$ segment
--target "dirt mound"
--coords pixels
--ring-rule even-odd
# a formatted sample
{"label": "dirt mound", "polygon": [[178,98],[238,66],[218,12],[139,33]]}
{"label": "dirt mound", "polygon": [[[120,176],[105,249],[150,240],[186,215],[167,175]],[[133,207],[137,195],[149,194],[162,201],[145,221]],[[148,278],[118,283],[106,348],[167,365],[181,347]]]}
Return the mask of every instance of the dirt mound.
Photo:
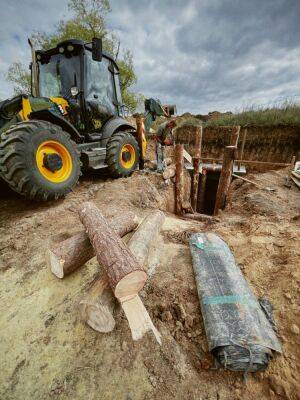
{"label": "dirt mound", "polygon": [[[82,229],[76,210],[79,203],[92,199],[107,216],[132,210],[141,218],[156,208],[171,210],[174,193],[172,181],[166,185],[160,175],[148,172],[137,172],[131,178],[115,180],[100,180],[96,177],[86,177],[64,201],[43,205],[27,202],[15,195],[4,197],[0,204],[0,274],[1,326],[0,343],[2,366],[0,381],[0,397],[6,400],[31,399],[99,399],[103,400],[214,399],[287,399],[296,400],[300,391],[299,380],[299,279],[299,191],[294,187],[288,189],[284,186],[285,170],[250,177],[259,184],[275,188],[276,192],[261,191],[252,185],[236,180],[231,187],[231,198],[228,207],[221,213],[220,222],[208,226],[199,222],[184,221],[168,213],[163,229],[148,260],[148,270],[151,277],[140,295],[163,337],[163,344],[160,348],[150,334],[137,343],[132,341],[127,321],[119,308],[116,313],[116,330],[109,334],[99,334],[82,324],[76,308],[86,289],[100,272],[95,258],[61,282],[51,275],[44,261],[44,252],[50,243],[62,240]],[[258,297],[267,297],[274,307],[274,315],[284,352],[273,360],[266,372],[249,375],[245,383],[241,374],[215,369],[213,359],[208,351],[187,240],[192,232],[209,230],[216,233],[228,243],[249,284]]]}

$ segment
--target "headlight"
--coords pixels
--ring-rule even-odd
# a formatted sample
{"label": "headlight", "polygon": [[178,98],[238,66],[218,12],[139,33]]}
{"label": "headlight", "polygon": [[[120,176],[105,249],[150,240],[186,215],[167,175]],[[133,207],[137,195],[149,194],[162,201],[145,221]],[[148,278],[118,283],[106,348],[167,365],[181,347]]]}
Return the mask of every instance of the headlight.
{"label": "headlight", "polygon": [[72,45],[68,45],[67,48],[68,51],[71,52],[74,50],[74,46]]}
{"label": "headlight", "polygon": [[63,47],[59,47],[59,53],[64,53],[64,48]]}

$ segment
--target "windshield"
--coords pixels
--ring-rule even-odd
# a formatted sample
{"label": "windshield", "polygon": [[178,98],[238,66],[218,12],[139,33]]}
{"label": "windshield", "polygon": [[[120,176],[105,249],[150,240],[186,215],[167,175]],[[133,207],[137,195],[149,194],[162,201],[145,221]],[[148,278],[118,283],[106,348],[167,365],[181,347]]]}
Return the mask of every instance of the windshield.
{"label": "windshield", "polygon": [[86,100],[91,103],[96,103],[100,106],[102,111],[105,109],[107,114],[114,115],[117,113],[116,105],[115,92],[113,77],[112,73],[109,70],[110,60],[104,57],[103,57],[101,62],[93,60],[91,51],[86,51],[86,72],[87,76],[86,89]]}
{"label": "windshield", "polygon": [[52,56],[51,56],[48,63],[38,63],[39,67],[39,79],[40,95],[43,97],[61,97],[68,98],[71,96],[70,87],[78,86],[80,79],[79,80],[80,67],[80,58],[77,56],[67,58],[64,54],[57,54]]}

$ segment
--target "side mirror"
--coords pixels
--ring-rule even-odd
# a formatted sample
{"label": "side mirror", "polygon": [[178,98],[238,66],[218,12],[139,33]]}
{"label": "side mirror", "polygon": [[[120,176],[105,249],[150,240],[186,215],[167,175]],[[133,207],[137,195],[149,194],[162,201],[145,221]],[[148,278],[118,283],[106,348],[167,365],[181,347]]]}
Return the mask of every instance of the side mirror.
{"label": "side mirror", "polygon": [[92,41],[92,59],[95,61],[102,61],[102,39],[98,38],[93,38]]}

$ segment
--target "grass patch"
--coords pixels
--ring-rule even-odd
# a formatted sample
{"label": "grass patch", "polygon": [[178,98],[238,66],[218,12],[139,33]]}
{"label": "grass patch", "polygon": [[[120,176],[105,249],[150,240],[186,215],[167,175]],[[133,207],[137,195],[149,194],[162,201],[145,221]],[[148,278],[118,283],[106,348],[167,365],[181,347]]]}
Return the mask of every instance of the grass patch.
{"label": "grass patch", "polygon": [[242,111],[242,112],[234,114],[221,116],[217,118],[208,121],[203,125],[210,127],[219,126],[234,125],[249,126],[254,125],[258,126],[271,125],[295,125],[300,124],[300,105],[296,103],[286,102],[285,103],[277,107],[263,109],[263,108],[253,106]]}

